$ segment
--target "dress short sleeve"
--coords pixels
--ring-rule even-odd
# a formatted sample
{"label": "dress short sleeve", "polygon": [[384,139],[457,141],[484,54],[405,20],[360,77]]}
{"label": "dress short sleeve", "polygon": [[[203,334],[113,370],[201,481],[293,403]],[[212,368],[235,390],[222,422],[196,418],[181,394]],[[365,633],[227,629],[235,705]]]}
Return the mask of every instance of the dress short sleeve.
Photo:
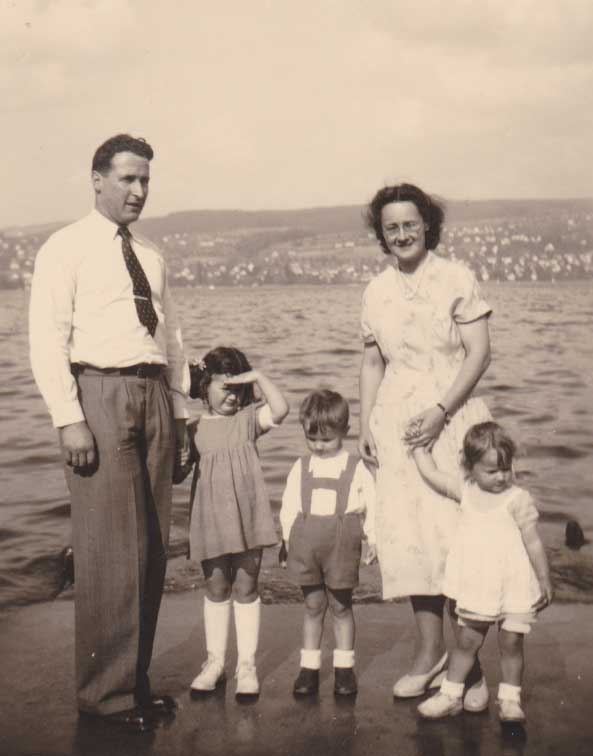
{"label": "dress short sleeve", "polygon": [[473,272],[468,269],[465,265],[458,264],[458,274],[455,289],[455,296],[452,313],[455,323],[469,323],[483,317],[491,314],[492,309],[483,297],[480,287]]}
{"label": "dress short sleeve", "polygon": [[362,301],[360,325],[360,334],[364,343],[368,345],[375,343],[376,339],[371,326],[370,321],[369,289],[368,286],[363,295]]}
{"label": "dress short sleeve", "polygon": [[534,524],[539,518],[539,514],[532,497],[528,491],[520,490],[517,496],[514,497],[509,504],[509,511],[520,529],[524,529],[529,526]]}

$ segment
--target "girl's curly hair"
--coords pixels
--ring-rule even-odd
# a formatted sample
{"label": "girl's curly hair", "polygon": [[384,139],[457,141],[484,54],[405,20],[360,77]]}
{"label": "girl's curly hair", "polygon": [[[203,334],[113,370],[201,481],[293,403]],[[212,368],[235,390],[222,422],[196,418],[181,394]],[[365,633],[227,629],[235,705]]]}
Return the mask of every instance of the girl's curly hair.
{"label": "girl's curly hair", "polygon": [[[212,350],[196,363],[190,364],[190,375],[191,379],[190,392],[190,398],[199,398],[207,402],[208,390],[213,375],[237,375],[251,370],[252,368],[244,353],[233,347],[224,347],[220,346]],[[252,403],[256,400],[253,384],[249,383],[236,387],[240,402],[240,406],[244,407]]]}

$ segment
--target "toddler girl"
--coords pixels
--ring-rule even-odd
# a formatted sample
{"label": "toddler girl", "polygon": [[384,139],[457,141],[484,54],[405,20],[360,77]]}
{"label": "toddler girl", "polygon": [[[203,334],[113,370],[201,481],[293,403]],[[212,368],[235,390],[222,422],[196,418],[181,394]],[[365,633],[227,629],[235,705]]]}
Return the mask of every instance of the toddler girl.
{"label": "toddler girl", "polygon": [[460,520],[457,532],[447,558],[443,592],[455,601],[459,627],[456,647],[451,655],[446,675],[439,692],[418,706],[419,713],[425,718],[436,718],[461,713],[464,683],[491,625],[497,622],[502,675],[498,691],[499,718],[503,721],[523,721],[525,717],[520,701],[523,666],[523,637],[528,633],[538,611],[551,602],[553,594],[546,555],[536,527],[538,515],[530,494],[514,484],[512,466],[516,448],[511,438],[495,422],[486,422],[471,426],[464,438],[462,456],[465,479],[461,481],[438,470],[429,452],[423,447],[413,450],[420,474],[435,490],[460,502]]}
{"label": "toddler girl", "polygon": [[374,480],[364,464],[341,447],[348,431],[349,411],[347,403],[340,394],[327,390],[313,392],[304,399],[299,414],[310,455],[297,460],[289,474],[283,496],[280,517],[285,548],[288,540],[287,565],[292,577],[302,588],[305,605],[300,671],[292,692],[298,696],[315,694],[319,688],[320,650],[324,619],[328,605],[333,616],[336,647],[333,656],[335,675],[334,691],[338,695],[355,695],[357,688],[353,667],[355,626],[352,608],[352,592],[357,583],[363,533],[361,521],[364,517],[364,531],[369,543],[367,563],[375,559],[374,514]]}
{"label": "toddler girl", "polygon": [[[206,582],[206,595],[204,599],[204,617],[207,657],[200,672],[190,685],[193,692],[213,691],[223,679],[232,597],[238,648],[236,695],[258,695],[259,687],[255,665],[260,619],[260,602],[257,586],[263,547],[276,544],[277,538],[256,447],[256,438],[283,421],[288,412],[288,403],[274,383],[257,370],[253,370],[242,352],[234,348],[218,347],[207,354],[198,364],[191,367],[191,398],[202,398],[207,411],[189,427],[193,459],[196,465],[192,487],[192,508],[190,520],[190,557],[200,561]],[[265,401],[256,404],[254,384],[258,387]]]}

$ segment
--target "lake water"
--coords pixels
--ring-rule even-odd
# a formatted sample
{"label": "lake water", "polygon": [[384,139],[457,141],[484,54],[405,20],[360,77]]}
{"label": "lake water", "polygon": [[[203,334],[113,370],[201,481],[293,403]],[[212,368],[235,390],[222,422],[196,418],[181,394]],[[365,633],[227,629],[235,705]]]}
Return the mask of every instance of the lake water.
{"label": "lake water", "polygon": [[[491,320],[493,362],[481,385],[494,415],[519,440],[523,455],[518,466],[521,484],[530,489],[540,505],[543,536],[551,558],[559,598],[593,601],[593,550],[589,542],[577,553],[563,547],[565,522],[578,519],[589,541],[593,534],[593,337],[593,294],[591,282],[548,285],[494,284],[483,287],[495,313]],[[297,420],[299,401],[314,387],[332,387],[344,394],[351,403],[353,434],[357,429],[359,352],[358,321],[362,286],[334,286],[326,287],[274,287],[254,289],[175,289],[188,355],[198,357],[217,343],[241,347],[253,363],[279,383],[291,401],[292,413],[281,427],[260,441],[259,449],[273,504],[277,512],[285,478],[294,458],[303,452],[302,436]],[[70,541],[69,504],[59,459],[56,435],[30,373],[27,340],[27,292],[3,291],[0,315],[2,385],[0,389],[2,433],[0,452],[0,607],[55,597],[61,583],[61,551]],[[167,582],[170,590],[195,587],[200,572],[180,557],[187,539],[187,483],[175,489],[171,548],[173,559]],[[290,600],[291,594],[282,575],[273,569],[274,555],[271,549],[263,566],[267,600]],[[377,598],[377,572],[371,570],[362,580],[372,586],[365,595],[369,601]]]}

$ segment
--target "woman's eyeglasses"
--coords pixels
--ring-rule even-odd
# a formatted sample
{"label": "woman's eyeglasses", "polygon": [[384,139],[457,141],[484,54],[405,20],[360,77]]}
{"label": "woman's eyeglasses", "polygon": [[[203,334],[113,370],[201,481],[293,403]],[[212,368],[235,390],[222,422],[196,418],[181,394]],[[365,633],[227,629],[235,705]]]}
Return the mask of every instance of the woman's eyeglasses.
{"label": "woman's eyeglasses", "polygon": [[398,236],[402,231],[406,234],[417,234],[421,228],[421,223],[414,221],[406,221],[401,224],[389,224],[384,230],[384,234],[387,236]]}

